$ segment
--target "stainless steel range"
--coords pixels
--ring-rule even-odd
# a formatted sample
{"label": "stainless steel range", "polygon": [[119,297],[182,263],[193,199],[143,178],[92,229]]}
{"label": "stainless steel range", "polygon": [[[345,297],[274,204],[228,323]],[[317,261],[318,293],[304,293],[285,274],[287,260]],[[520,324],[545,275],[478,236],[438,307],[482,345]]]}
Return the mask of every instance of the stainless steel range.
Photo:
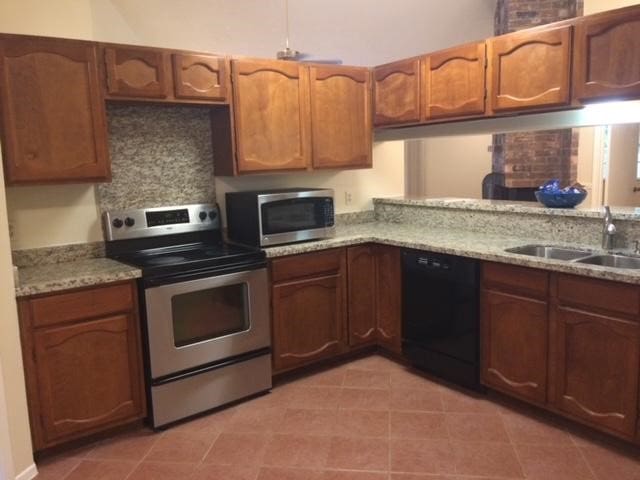
{"label": "stainless steel range", "polygon": [[222,241],[218,207],[209,203],[186,206],[107,212],[103,216],[107,257],[142,268],[142,276],[139,283],[141,311],[146,351],[146,377],[152,425],[156,428],[271,388],[271,368],[268,284],[264,251],[228,244]]}

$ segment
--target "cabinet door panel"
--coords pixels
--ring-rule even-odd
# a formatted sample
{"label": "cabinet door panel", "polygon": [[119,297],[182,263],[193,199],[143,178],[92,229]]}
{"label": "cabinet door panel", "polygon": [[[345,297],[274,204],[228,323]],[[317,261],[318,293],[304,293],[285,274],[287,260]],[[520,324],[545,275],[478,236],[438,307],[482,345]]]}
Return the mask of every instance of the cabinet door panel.
{"label": "cabinet door panel", "polygon": [[574,96],[581,101],[610,98],[629,99],[640,98],[640,18],[640,8],[637,7],[613,14],[608,12],[579,19],[576,29],[574,76]]}
{"label": "cabinet door panel", "polygon": [[107,91],[109,95],[118,96],[156,98],[166,98],[169,91],[167,68],[167,55],[163,50],[141,49],[136,49],[105,47],[104,51],[107,79]]}
{"label": "cabinet door panel", "polygon": [[402,282],[401,259],[401,252],[399,248],[379,245],[376,249],[376,308],[377,340],[380,345],[396,353],[401,353]]}
{"label": "cabinet door panel", "polygon": [[39,394],[40,414],[44,439],[49,444],[59,439],[112,422],[139,416],[143,410],[139,377],[138,348],[134,315],[120,315],[54,328],[41,329],[34,332],[34,344]]}
{"label": "cabinet door panel", "polygon": [[348,312],[349,334],[349,345],[354,346],[370,343],[376,339],[375,299],[376,289],[376,268],[374,250],[373,246],[366,245],[364,246],[348,247],[347,252],[348,274]]}
{"label": "cabinet door panel", "polygon": [[278,371],[301,365],[332,356],[344,351],[344,320],[343,277],[339,274],[273,285],[273,329],[274,369]]}
{"label": "cabinet door panel", "polygon": [[182,54],[173,54],[173,65],[175,92],[176,98],[215,100],[220,101],[226,101],[228,95],[227,78],[228,72],[225,58],[208,55]]}
{"label": "cabinet door panel", "polygon": [[106,131],[105,111],[99,86],[96,47],[86,42],[28,37],[0,36],[0,87],[3,129],[3,148],[6,180],[7,184],[97,181],[104,181],[110,178]]}
{"label": "cabinet door panel", "polygon": [[375,110],[375,116],[374,121],[375,125],[388,125],[420,121],[420,59],[411,59],[375,68],[374,72]]}
{"label": "cabinet door panel", "polygon": [[635,431],[638,403],[638,379],[640,355],[640,328],[637,324],[566,308],[557,307],[554,312],[554,321],[557,329],[556,360],[557,375],[555,393],[555,405],[561,410],[586,420],[593,424],[631,436]]}
{"label": "cabinet door panel", "polygon": [[491,84],[490,92],[493,111],[500,111],[565,105],[569,103],[570,97],[569,93],[571,58],[571,40],[572,26],[568,26],[549,30],[532,32],[520,32],[490,39],[488,43]]}
{"label": "cabinet door panel", "polygon": [[371,90],[370,71],[365,68],[334,66],[318,67],[310,66],[311,117],[313,148],[313,168],[327,168],[370,167],[372,152]]}
{"label": "cabinet door panel", "polygon": [[423,88],[426,100],[426,119],[482,114],[485,110],[485,44],[482,42],[453,48],[427,56],[424,61],[424,68],[425,72]]}
{"label": "cabinet door panel", "polygon": [[546,403],[548,326],[547,307],[546,302],[514,296],[484,289],[481,296],[482,354],[482,378],[484,383],[540,404]]}
{"label": "cabinet door panel", "polygon": [[304,170],[310,165],[311,145],[309,137],[309,121],[308,72],[306,68],[296,63],[268,61],[233,60],[232,71],[234,86],[234,101],[238,173],[285,170]]}

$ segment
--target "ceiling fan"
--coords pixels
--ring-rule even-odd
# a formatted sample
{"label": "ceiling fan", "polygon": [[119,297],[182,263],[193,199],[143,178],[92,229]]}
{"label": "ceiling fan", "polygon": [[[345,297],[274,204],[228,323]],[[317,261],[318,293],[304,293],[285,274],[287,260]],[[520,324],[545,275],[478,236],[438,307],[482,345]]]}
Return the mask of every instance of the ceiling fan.
{"label": "ceiling fan", "polygon": [[285,49],[277,51],[276,57],[278,60],[282,60],[306,62],[326,64],[342,64],[342,60],[338,59],[314,59],[311,54],[301,52],[297,50],[290,48],[289,43],[289,15],[288,0],[284,0],[285,10],[286,35],[285,42]]}

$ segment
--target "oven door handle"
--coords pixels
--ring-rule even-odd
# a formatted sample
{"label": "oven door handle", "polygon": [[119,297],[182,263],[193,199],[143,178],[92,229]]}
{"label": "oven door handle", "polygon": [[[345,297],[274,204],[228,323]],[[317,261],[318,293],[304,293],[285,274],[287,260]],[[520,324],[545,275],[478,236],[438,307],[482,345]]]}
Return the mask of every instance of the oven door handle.
{"label": "oven door handle", "polygon": [[187,273],[173,274],[164,276],[150,277],[143,277],[142,281],[144,288],[150,288],[164,285],[210,277],[212,277],[247,271],[256,270],[267,266],[266,260],[259,262],[253,262],[249,264],[238,264],[223,268],[212,270],[209,268],[198,270],[192,270]]}

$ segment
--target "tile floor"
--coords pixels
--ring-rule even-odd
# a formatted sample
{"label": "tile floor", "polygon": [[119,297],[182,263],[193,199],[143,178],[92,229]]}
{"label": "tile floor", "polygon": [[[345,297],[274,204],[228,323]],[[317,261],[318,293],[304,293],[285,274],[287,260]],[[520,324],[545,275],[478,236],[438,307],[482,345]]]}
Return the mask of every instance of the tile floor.
{"label": "tile floor", "polygon": [[222,411],[185,423],[161,433],[141,429],[41,462],[39,480],[365,480],[491,480],[504,479],[562,480],[640,480],[640,450],[566,422],[545,416],[496,395],[476,397],[432,381],[380,356],[374,355],[278,386],[270,394]]}

